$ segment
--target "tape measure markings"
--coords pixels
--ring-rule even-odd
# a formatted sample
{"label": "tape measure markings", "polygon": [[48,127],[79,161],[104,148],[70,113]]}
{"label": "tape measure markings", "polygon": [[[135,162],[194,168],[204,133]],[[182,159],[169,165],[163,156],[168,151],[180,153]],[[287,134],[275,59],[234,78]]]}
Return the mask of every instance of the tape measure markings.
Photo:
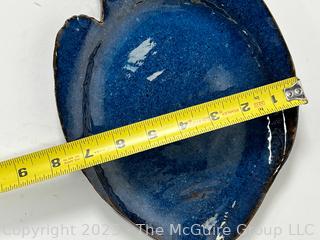
{"label": "tape measure markings", "polygon": [[149,119],[75,141],[13,159],[4,162],[0,162],[0,180],[1,192],[9,191],[19,187],[25,186],[96,165],[111,161],[171,143],[182,140],[228,126],[243,122],[259,117],[307,103],[302,89],[296,77],[288,79],[211,101]]}

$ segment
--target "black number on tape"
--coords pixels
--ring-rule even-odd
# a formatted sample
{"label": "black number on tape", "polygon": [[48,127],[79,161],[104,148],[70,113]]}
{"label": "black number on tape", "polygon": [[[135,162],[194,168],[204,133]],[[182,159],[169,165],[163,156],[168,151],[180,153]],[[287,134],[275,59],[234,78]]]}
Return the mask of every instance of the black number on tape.
{"label": "black number on tape", "polygon": [[90,149],[88,149],[86,150],[85,159],[87,159],[92,157],[95,155],[90,154]]}
{"label": "black number on tape", "polygon": [[241,104],[241,110],[244,112],[250,111],[249,103],[245,103]]}
{"label": "black number on tape", "polygon": [[119,140],[117,140],[116,143],[116,148],[119,149],[124,148],[126,145],[125,140],[121,139]]}
{"label": "black number on tape", "polygon": [[19,177],[25,177],[29,174],[28,173],[26,168],[22,168],[18,170],[18,173]]}
{"label": "black number on tape", "polygon": [[55,158],[57,159],[54,159],[51,161],[53,169],[54,168],[56,168],[61,166],[61,163],[59,158]]}
{"label": "black number on tape", "polygon": [[211,120],[215,121],[220,119],[221,118],[217,115],[220,113],[216,112],[212,112],[210,115]]}
{"label": "black number on tape", "polygon": [[150,130],[148,133],[148,138],[150,139],[154,139],[158,137],[157,134],[156,130]]}

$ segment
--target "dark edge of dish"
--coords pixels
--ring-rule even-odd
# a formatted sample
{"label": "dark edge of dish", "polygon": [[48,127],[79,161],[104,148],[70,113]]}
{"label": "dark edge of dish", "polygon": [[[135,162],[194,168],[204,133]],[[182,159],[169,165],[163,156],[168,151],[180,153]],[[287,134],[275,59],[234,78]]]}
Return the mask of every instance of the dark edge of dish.
{"label": "dark edge of dish", "polygon": [[[294,108],[282,111],[285,116],[284,124],[285,124],[288,131],[286,134],[287,139],[289,140],[284,147],[285,147],[285,151],[279,164],[269,181],[265,183],[264,190],[262,192],[260,200],[257,203],[256,208],[252,210],[251,214],[250,214],[245,222],[246,227],[248,226],[258,211],[262,204],[266,196],[274,182],[279,173],[287,161],[293,147],[295,140],[297,132],[298,125],[299,111],[299,106]],[[274,17],[264,0],[260,0],[268,13],[272,19],[277,29],[279,39],[281,39],[288,53],[288,57],[290,61],[291,65],[291,72],[296,76],[296,72],[293,60],[291,55],[287,44],[284,38],[278,23],[277,22]],[[243,232],[237,233],[236,240],[240,237],[246,229],[245,228]],[[277,159],[278,162],[281,159]]]}
{"label": "dark edge of dish", "polygon": [[[244,224],[247,227],[259,209],[267,194],[275,180],[280,171],[286,162],[292,149],[295,139],[298,125],[299,107],[294,108],[283,111],[286,118],[285,123],[287,127],[288,131],[286,134],[287,142],[285,146],[285,153],[282,157],[282,160],[276,159],[277,162],[280,162],[278,166],[269,181],[265,185],[262,191],[261,197],[256,206],[251,212]],[[91,20],[96,24],[101,26],[104,22],[108,8],[106,0],[100,0],[101,8],[101,19],[100,21],[93,17],[85,15],[76,15],[66,20],[63,26],[59,31],[55,40],[54,48],[53,67],[54,71],[55,91],[55,95],[57,95],[58,78],[57,75],[57,52],[60,47],[59,39],[65,29],[66,29],[69,22],[71,20],[78,17],[82,17],[87,18]],[[100,190],[105,189],[101,184],[100,189],[97,185],[92,185],[95,190],[101,197],[106,202],[113,208],[113,210],[123,217],[124,220],[130,223],[137,228],[139,227],[133,222],[123,215],[119,209],[114,205],[105,192]],[[277,28],[278,34],[279,39],[281,39],[289,55],[290,60],[293,74],[295,75],[295,69],[291,54],[290,53],[288,47],[279,27],[268,7],[264,1],[265,0],[260,0],[268,12]],[[92,183],[92,177],[91,180],[88,176],[89,174],[93,174],[94,178],[98,178],[97,174],[94,168],[91,168],[82,170],[85,176],[86,176],[90,183]],[[62,117],[59,111],[58,112],[59,118],[61,123],[64,134],[66,137],[66,130],[62,122]],[[152,238],[157,240],[161,240],[161,236],[153,236],[149,234],[143,229],[146,235]],[[245,230],[236,234],[235,239],[239,238]],[[205,3],[207,0],[199,0]],[[58,107],[57,98],[56,100],[56,104]]]}

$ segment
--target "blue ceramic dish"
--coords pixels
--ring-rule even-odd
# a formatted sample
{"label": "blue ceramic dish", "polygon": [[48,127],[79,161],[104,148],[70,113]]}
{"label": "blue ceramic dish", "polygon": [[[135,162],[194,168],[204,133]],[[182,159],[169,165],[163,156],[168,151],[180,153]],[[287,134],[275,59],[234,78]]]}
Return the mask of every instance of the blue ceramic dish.
{"label": "blue ceramic dish", "polygon": [[[148,0],[116,0],[103,2],[103,22],[86,16],[77,16],[69,19],[57,36],[55,58],[56,97],[65,137],[70,141],[214,99],[287,78],[295,75],[290,55],[277,26],[262,0],[210,0],[206,1]],[[249,222],[286,159],[292,146],[296,130],[298,109],[292,109],[223,129],[85,170],[86,175],[99,194],[119,213],[134,224],[141,224],[154,238],[167,240],[172,239],[234,239],[239,235],[238,226]],[[160,228],[164,230],[162,235],[152,234],[150,228]],[[228,228],[232,231],[224,235],[218,228]],[[197,234],[189,234],[188,228],[193,226]],[[180,228],[186,232],[174,232]]]}

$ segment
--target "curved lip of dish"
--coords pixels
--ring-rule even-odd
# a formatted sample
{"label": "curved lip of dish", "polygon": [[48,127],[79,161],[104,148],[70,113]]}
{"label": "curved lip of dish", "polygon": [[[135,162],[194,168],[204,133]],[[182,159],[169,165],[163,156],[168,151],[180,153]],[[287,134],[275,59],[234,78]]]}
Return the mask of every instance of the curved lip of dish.
{"label": "curved lip of dish", "polygon": [[[262,189],[260,198],[257,202],[256,207],[252,209],[252,210],[248,217],[244,223],[247,227],[257,212],[265,198],[265,197],[275,180],[277,176],[286,162],[290,153],[295,140],[298,122],[297,120],[296,126],[291,132],[289,136],[293,140],[289,143],[287,142],[285,146],[285,154],[283,155],[283,159],[279,164],[279,165],[270,178],[265,184],[263,189]],[[82,14],[73,16],[66,20],[63,26],[59,31],[55,40],[53,61],[55,88],[55,95],[57,95],[58,78],[57,75],[57,52],[60,47],[59,39],[63,32],[67,27],[68,22],[73,18],[82,17],[89,19],[96,24],[102,27],[105,22],[106,15],[105,11],[107,8],[107,0],[100,0],[101,9],[100,16],[100,20],[90,16]],[[273,19],[279,34],[278,36],[284,44],[286,48],[286,51],[290,52],[289,51],[279,27],[265,2],[261,0],[261,2],[272,19]],[[134,226],[138,227],[134,222],[130,220],[108,199],[103,198],[103,200],[109,204],[113,209],[116,212],[126,221]],[[162,240],[161,236],[153,236],[142,230],[150,238],[158,240]],[[63,129],[64,135],[66,132],[62,123],[62,117],[60,112],[58,111],[59,118]],[[242,234],[245,230],[241,232],[237,232],[234,239],[238,239]],[[289,54],[292,64],[291,68],[295,73],[295,68],[292,59],[291,55]],[[83,172],[89,181],[91,183],[92,183],[90,179],[85,172],[88,170],[83,170]],[[96,185],[92,185],[98,194],[99,190]],[[296,116],[298,120],[298,112],[299,107],[295,107],[297,108]],[[286,110],[282,112],[284,114],[291,110]],[[200,0],[200,1],[205,3],[205,0]],[[56,100],[56,104],[58,107],[57,100]],[[97,175],[97,174],[94,170],[94,174]],[[285,119],[283,123],[286,123]]]}

